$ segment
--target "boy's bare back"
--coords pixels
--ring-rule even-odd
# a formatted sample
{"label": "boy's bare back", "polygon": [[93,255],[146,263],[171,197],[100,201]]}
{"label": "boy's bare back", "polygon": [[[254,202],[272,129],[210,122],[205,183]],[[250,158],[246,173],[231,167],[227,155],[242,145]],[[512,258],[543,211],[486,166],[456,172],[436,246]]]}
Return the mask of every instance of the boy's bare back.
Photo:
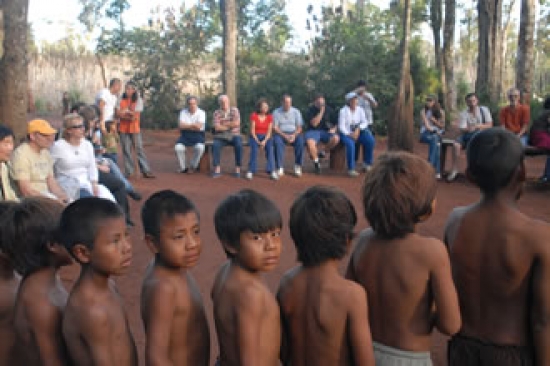
{"label": "boy's bare back", "polygon": [[257,274],[253,274],[236,265],[232,265],[230,260],[220,270],[216,278],[212,292],[212,296],[214,303],[214,316],[220,347],[220,364],[224,366],[278,366],[281,339],[280,318],[280,312],[275,297],[261,281]]}
{"label": "boy's bare back", "polygon": [[[308,268],[298,267],[288,272],[283,279],[277,296],[284,319],[283,327],[286,341],[283,345],[283,360],[294,366],[316,365],[321,366],[367,365],[373,363],[372,342],[368,325],[366,293],[361,286],[338,275],[336,265],[329,269],[326,264]],[[291,353],[291,358],[285,355]]]}
{"label": "boy's bare back", "polygon": [[[0,275],[0,339],[2,340],[0,343],[0,365],[11,365],[16,364],[14,359],[15,355],[15,332],[13,319],[14,317],[14,309],[16,296],[19,286],[20,281],[18,277],[11,275],[9,275],[4,278]],[[13,273],[10,267],[9,271]]]}
{"label": "boy's bare back", "polygon": [[[460,319],[456,296],[452,280],[448,255],[443,244],[436,239],[422,237],[414,233],[399,238],[388,240],[380,239],[370,228],[361,233],[349,263],[347,277],[360,283],[366,289],[369,300],[369,319],[373,340],[388,346],[408,351],[421,352],[429,351],[431,347],[431,333],[434,326],[444,333],[452,334],[459,330]],[[436,311],[432,311],[434,302]]]}
{"label": "boy's bare back", "polygon": [[81,366],[101,364],[123,366],[134,366],[138,364],[137,355],[134,341],[129,329],[127,318],[121,303],[121,299],[112,283],[106,288],[98,288],[88,281],[79,281],[72,291],[68,302],[63,321],[63,334],[72,359]]}
{"label": "boy's bare back", "polygon": [[[455,283],[458,291],[463,322],[461,334],[498,344],[529,345],[532,334],[531,325],[544,314],[544,309],[550,308],[550,225],[531,219],[512,206],[501,204],[497,201],[455,209],[449,217],[445,237],[450,253]],[[550,344],[546,344],[544,348],[550,352]]]}
{"label": "boy's bare back", "polygon": [[[202,299],[196,283],[191,274],[169,271],[164,268],[151,266],[148,270],[143,283],[141,301],[142,316],[147,332],[154,335],[151,339],[155,340],[157,344],[149,345],[146,352],[147,364],[160,364],[168,361],[175,365],[204,366],[209,365],[210,349],[210,336]],[[169,360],[164,360],[164,354],[156,353],[156,349],[168,349]]]}

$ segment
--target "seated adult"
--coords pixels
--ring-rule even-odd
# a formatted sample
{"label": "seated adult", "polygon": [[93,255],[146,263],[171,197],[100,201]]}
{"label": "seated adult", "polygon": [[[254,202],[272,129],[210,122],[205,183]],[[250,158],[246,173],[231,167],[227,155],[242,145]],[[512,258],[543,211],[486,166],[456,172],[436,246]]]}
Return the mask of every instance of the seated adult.
{"label": "seated adult", "polygon": [[295,157],[294,173],[297,178],[302,175],[303,152],[304,146],[304,139],[302,133],[303,123],[303,119],[299,110],[292,106],[292,97],[286,93],[282,99],[282,105],[273,112],[273,122],[274,142],[276,158],[276,167],[278,170],[278,177],[284,176],[284,161],[285,145],[293,145]]}
{"label": "seated adult", "polygon": [[12,130],[4,125],[0,125],[0,200],[13,201],[18,201],[18,198],[15,185],[10,175],[10,161],[14,146],[14,135]]}
{"label": "seated adult", "polygon": [[440,171],[440,159],[441,139],[441,135],[444,131],[444,119],[442,111],[438,102],[435,97],[435,96],[431,95],[426,98],[425,104],[420,113],[421,120],[420,135],[420,142],[429,145],[428,160],[433,167],[436,173],[436,179],[440,179],[441,176]]}
{"label": "seated adult", "polygon": [[364,151],[363,156],[363,171],[369,171],[373,161],[373,154],[375,142],[374,137],[368,128],[369,124],[366,119],[364,109],[358,106],[358,96],[355,92],[351,92],[345,95],[346,105],[339,111],[339,119],[338,126],[341,140],[346,149],[346,157],[348,169],[348,175],[351,177],[356,177],[360,174],[355,170],[355,156],[356,142],[363,146]]}
{"label": "seated adult", "polygon": [[[307,130],[305,136],[306,146],[311,159],[314,163],[315,171],[319,175],[321,171],[321,166],[319,161],[319,157],[324,155],[338,144],[340,140],[337,131],[337,122],[335,113],[333,109],[325,103],[325,99],[323,94],[317,94],[306,115]],[[324,148],[318,153],[317,145],[320,143],[324,144]]]}
{"label": "seated adult", "polygon": [[507,93],[509,104],[501,109],[499,115],[499,121],[501,125],[518,136],[523,146],[527,146],[528,142],[528,130],[530,119],[530,109],[528,105],[524,105],[520,103],[520,91],[516,88],[510,88]]}
{"label": "seated adult", "polygon": [[262,98],[256,103],[256,110],[250,115],[250,136],[249,140],[250,144],[250,157],[248,171],[246,175],[247,179],[251,180],[257,169],[257,156],[258,148],[264,149],[265,151],[267,162],[266,170],[272,180],[279,180],[274,164],[274,152],[272,135],[273,121],[272,115],[268,113],[269,111],[269,105],[266,99]]}
{"label": "seated adult", "polygon": [[56,179],[67,179],[76,181],[80,190],[80,196],[84,196],[91,195],[115,201],[114,197],[106,187],[98,183],[98,169],[96,163],[93,146],[89,141],[84,138],[84,125],[82,117],[78,114],[72,113],[64,117],[62,138],[56,141],[51,149],[51,154],[54,160],[54,171]]}
{"label": "seated adult", "polygon": [[476,93],[468,93],[465,97],[467,108],[460,113],[458,120],[458,126],[461,132],[461,134],[455,142],[452,151],[452,171],[447,177],[447,181],[451,182],[455,179],[458,173],[458,160],[461,149],[466,149],[467,146],[472,137],[480,131],[493,127],[493,120],[489,109],[484,106],[478,106],[478,99]]}
{"label": "seated adult", "polygon": [[[180,136],[175,145],[175,151],[178,161],[181,173],[189,173],[199,170],[199,163],[205,149],[205,136],[206,112],[198,107],[198,98],[194,96],[189,96],[186,101],[187,108],[181,111],[179,117],[179,122]],[[193,156],[189,168],[186,163],[186,147],[192,148],[193,152]]]}
{"label": "seated adult", "polygon": [[[530,141],[531,145],[540,148],[550,150],[550,96],[546,96],[543,106],[544,110],[533,122],[530,132]],[[546,161],[545,169],[543,175],[540,179],[541,182],[550,182],[550,157],[548,157]]]}
{"label": "seated adult", "polygon": [[214,126],[213,141],[213,161],[214,171],[211,177],[216,178],[221,177],[221,169],[220,165],[222,148],[229,145],[234,146],[235,160],[235,167],[234,176],[240,179],[240,172],[242,160],[242,139],[240,133],[240,126],[241,120],[238,108],[230,106],[230,101],[228,95],[221,95],[218,99],[220,109],[216,110],[213,115]]}
{"label": "seated adult", "polygon": [[21,197],[43,196],[60,201],[64,204],[69,203],[69,198],[65,191],[61,188],[54,176],[53,165],[54,163],[49,150],[54,141],[54,138],[57,132],[46,120],[36,119],[29,122],[27,126],[27,140],[15,149],[11,157],[12,177],[16,183]]}

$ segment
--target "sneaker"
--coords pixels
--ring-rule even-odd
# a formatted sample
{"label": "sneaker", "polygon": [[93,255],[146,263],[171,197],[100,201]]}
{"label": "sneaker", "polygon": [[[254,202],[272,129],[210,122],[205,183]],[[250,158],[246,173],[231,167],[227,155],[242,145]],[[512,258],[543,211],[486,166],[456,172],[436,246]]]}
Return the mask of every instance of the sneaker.
{"label": "sneaker", "polygon": [[371,169],[371,165],[364,165],[362,169],[362,171],[366,173],[370,171]]}
{"label": "sneaker", "polygon": [[150,172],[145,172],[142,174],[144,178],[152,179],[156,178],[154,174]]}
{"label": "sneaker", "polygon": [[356,170],[349,170],[348,172],[348,176],[352,177],[356,177],[360,175],[359,174]]}
{"label": "sneaker", "polygon": [[186,173],[190,170],[187,168],[183,168],[185,169],[181,169],[177,172],[182,173]]}
{"label": "sneaker", "polygon": [[253,178],[253,173],[251,172],[247,172],[245,176],[246,179],[248,180],[252,180]]}
{"label": "sneaker", "polygon": [[284,174],[284,167],[283,169],[282,167],[278,169],[278,176],[280,177],[284,176],[285,172]]}
{"label": "sneaker", "polygon": [[295,165],[294,169],[294,173],[296,177],[301,177],[302,175],[302,171],[301,166],[297,165]]}
{"label": "sneaker", "polygon": [[279,176],[278,176],[277,172],[274,171],[270,173],[270,178],[273,180],[279,180]]}
{"label": "sneaker", "polygon": [[320,159],[324,159],[326,156],[326,152],[324,151],[319,151],[318,154],[318,158]]}
{"label": "sneaker", "polygon": [[215,172],[213,173],[212,173],[211,177],[214,178],[220,178],[221,176],[221,172]]}
{"label": "sneaker", "polygon": [[550,178],[546,176],[543,176],[539,178],[539,183],[548,183],[550,180]]}
{"label": "sneaker", "polygon": [[240,172],[235,172],[231,175],[235,178],[240,178],[241,176]]}
{"label": "sneaker", "polygon": [[447,177],[447,181],[450,182],[454,181],[456,179],[458,172],[455,170],[453,170]]}
{"label": "sneaker", "polygon": [[134,190],[130,190],[132,191],[127,191],[127,195],[135,201],[140,201],[142,198],[141,194]]}
{"label": "sneaker", "polygon": [[436,173],[435,176],[436,180],[440,180],[441,178],[441,174],[440,173]]}
{"label": "sneaker", "polygon": [[315,173],[317,174],[321,174],[321,167],[319,162],[314,162]]}

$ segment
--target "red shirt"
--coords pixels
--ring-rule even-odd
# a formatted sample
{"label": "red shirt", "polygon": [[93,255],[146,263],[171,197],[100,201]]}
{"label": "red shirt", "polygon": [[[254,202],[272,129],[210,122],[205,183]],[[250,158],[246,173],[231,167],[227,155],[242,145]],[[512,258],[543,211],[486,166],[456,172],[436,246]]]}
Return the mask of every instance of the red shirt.
{"label": "red shirt", "polygon": [[255,129],[254,130],[257,136],[258,135],[265,135],[268,133],[269,127],[272,123],[273,122],[272,115],[270,114],[265,115],[264,119],[262,120],[261,120],[259,115],[255,112],[251,114],[250,119],[254,124]]}
{"label": "red shirt", "polygon": [[507,106],[502,108],[500,112],[499,119],[500,123],[507,129],[511,131],[516,134],[520,132],[524,125],[528,125],[530,120],[530,111],[529,106],[520,104],[519,104],[514,108]]}

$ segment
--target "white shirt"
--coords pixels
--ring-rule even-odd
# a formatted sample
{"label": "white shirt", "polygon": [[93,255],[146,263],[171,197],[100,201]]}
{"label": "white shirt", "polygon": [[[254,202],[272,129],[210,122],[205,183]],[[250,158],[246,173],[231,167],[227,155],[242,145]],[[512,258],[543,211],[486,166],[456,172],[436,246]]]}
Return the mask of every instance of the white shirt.
{"label": "white shirt", "polygon": [[97,94],[96,99],[96,105],[100,105],[100,101],[104,101],[105,105],[104,106],[104,121],[109,121],[114,120],[115,116],[115,108],[117,105],[117,96],[112,94],[108,88],[104,88]]}
{"label": "white shirt", "polygon": [[206,117],[206,112],[198,107],[194,114],[191,114],[187,108],[181,111],[179,117],[179,124],[180,128],[185,125],[190,125],[198,123],[202,124],[201,125],[201,131],[205,131]]}
{"label": "white shirt", "polygon": [[363,108],[357,106],[353,112],[347,104],[346,106],[341,109],[339,113],[338,127],[340,132],[346,135],[352,134],[352,127],[356,128],[357,126],[361,129],[366,129],[370,124],[367,120]]}
{"label": "white shirt", "polygon": [[371,93],[367,92],[366,92],[362,95],[358,95],[358,105],[363,108],[364,112],[365,112],[365,116],[369,124],[369,125],[373,123],[373,116],[372,107],[369,101],[370,99],[374,102],[376,102],[375,98],[374,97]]}
{"label": "white shirt", "polygon": [[82,187],[88,186],[93,181],[98,182],[98,172],[92,144],[87,140],[83,138],[79,146],[77,147],[70,144],[63,138],[55,142],[51,149],[51,154],[54,160],[54,172],[56,177],[64,175],[78,179]]}
{"label": "white shirt", "polygon": [[[480,125],[484,122],[485,123],[492,123],[493,121],[490,112],[487,107],[481,106],[476,106],[473,114],[467,109],[460,113],[459,120],[459,129],[466,129],[469,127]],[[482,112],[484,117],[482,119]]]}

